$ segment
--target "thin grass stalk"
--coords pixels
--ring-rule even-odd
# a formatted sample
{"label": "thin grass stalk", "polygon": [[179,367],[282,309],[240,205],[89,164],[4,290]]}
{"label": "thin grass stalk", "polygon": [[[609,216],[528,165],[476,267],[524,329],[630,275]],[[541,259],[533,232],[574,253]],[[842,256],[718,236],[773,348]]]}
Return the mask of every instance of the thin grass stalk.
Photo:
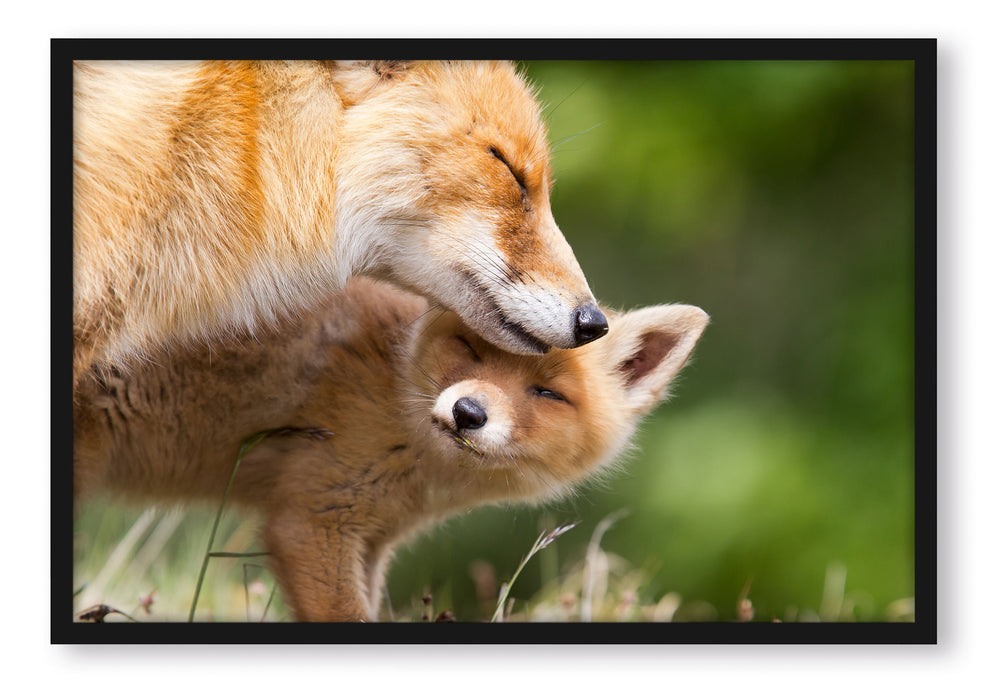
{"label": "thin grass stalk", "polygon": [[585,567],[583,579],[580,618],[582,622],[590,622],[592,617],[593,601],[593,586],[597,569],[597,563],[600,553],[600,543],[606,531],[617,521],[629,515],[629,508],[624,508],[611,514],[598,523],[593,533],[587,549]]}
{"label": "thin grass stalk", "polygon": [[126,580],[137,581],[141,580],[155,562],[184,517],[184,513],[180,510],[169,510],[159,520],[144,542],[134,555],[123,574]]}
{"label": "thin grass stalk", "polygon": [[245,596],[245,620],[250,622],[250,595],[248,583],[248,568],[250,567],[265,570],[262,565],[246,563],[242,565],[243,573],[243,588]]}
{"label": "thin grass stalk", "polygon": [[503,584],[501,588],[499,599],[495,610],[491,619],[492,622],[501,621],[503,614],[503,610],[512,586],[527,563],[538,550],[538,547],[545,533],[542,531],[537,540],[519,564],[513,575],[507,584]]}
{"label": "thin grass stalk", "polygon": [[244,456],[262,440],[274,431],[264,431],[246,438],[242,443],[215,518],[207,544],[198,578],[190,611],[188,621],[193,623],[196,608],[209,561],[211,557],[211,552],[221,518],[238,470]]}
{"label": "thin grass stalk", "polygon": [[247,565],[243,565],[243,588],[245,596],[245,621],[250,621],[250,599],[248,587],[247,572]]}
{"label": "thin grass stalk", "polygon": [[277,588],[277,583],[273,584],[271,593],[265,607],[260,620],[262,622],[264,622],[265,618],[274,599]]}
{"label": "thin grass stalk", "polygon": [[491,622],[502,621],[505,607],[511,589],[522,570],[535,554],[548,546],[562,534],[576,526],[577,522],[561,526],[547,534],[543,530],[529,551],[522,560],[508,583],[501,587],[498,603],[492,617]]}
{"label": "thin grass stalk", "polygon": [[143,511],[140,516],[131,526],[126,534],[115,547],[98,573],[88,584],[77,604],[81,608],[89,608],[98,602],[101,597],[106,597],[112,592],[120,573],[126,566],[139,542],[154,522],[157,516],[157,507],[152,507]]}

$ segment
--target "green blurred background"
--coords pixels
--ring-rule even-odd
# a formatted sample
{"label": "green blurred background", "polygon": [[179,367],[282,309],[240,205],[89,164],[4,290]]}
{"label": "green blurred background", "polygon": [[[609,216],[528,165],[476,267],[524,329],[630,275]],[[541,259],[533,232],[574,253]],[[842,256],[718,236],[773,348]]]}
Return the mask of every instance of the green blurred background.
{"label": "green blurred background", "polygon": [[[597,296],[611,306],[631,307],[662,302],[687,302],[703,307],[713,319],[671,401],[654,413],[639,435],[640,450],[605,489],[586,489],[578,499],[539,512],[516,509],[477,512],[430,535],[396,562],[390,586],[391,597],[403,600],[425,582],[448,593],[458,611],[468,614],[475,586],[466,573],[473,558],[492,562],[500,580],[507,580],[543,525],[582,521],[555,544],[561,568],[581,558],[595,524],[612,511],[630,509],[604,536],[602,546],[650,574],[636,594],[653,600],[667,592],[711,604],[721,619],[734,619],[738,597],[747,590],[757,619],[788,618],[821,608],[827,569],[845,570],[846,619],[883,619],[891,602],[914,595],[913,558],[913,236],[913,66],[910,62],[617,62],[533,62],[524,66],[545,104],[554,148],[554,212]],[[529,564],[512,591],[524,600],[542,584],[540,564]]]}
{"label": "green blurred background", "polygon": [[[634,574],[617,591],[643,604],[677,593],[682,619],[736,619],[739,597],[748,596],[756,619],[890,619],[914,594],[913,73],[911,62],[618,61],[610,62],[532,62],[523,66],[544,101],[554,147],[554,213],[599,299],[618,308],[677,301],[702,306],[713,319],[690,365],[682,374],[673,400],[654,413],[638,435],[639,449],[605,487],[587,488],[569,501],[538,509],[519,507],[483,508],[449,522],[398,553],[389,578],[389,605],[416,613],[423,592],[431,592],[436,609],[450,608],[462,621],[490,615],[492,602],[476,592],[484,573],[506,582],[543,528],[581,521],[526,567],[511,590],[519,612],[543,590],[561,596],[557,575],[580,570],[595,526],[610,514],[627,509],[602,537],[601,547]],[[108,525],[101,506],[104,532],[126,532],[126,518]],[[244,570],[229,573],[237,583]]]}

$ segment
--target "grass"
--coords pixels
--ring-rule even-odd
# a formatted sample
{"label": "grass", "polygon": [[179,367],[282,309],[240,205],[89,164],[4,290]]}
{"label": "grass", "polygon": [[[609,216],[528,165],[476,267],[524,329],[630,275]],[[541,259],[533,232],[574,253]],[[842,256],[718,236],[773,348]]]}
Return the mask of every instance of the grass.
{"label": "grass", "polygon": [[561,535],[576,526],[576,522],[567,525],[556,527],[549,534],[543,531],[529,551],[523,558],[510,580],[502,586],[496,608],[490,622],[498,622],[504,619],[506,603],[512,587],[524,567],[536,553],[545,549]]}
{"label": "grass", "polygon": [[[216,520],[216,510],[198,506],[168,509],[151,508],[144,510],[100,500],[86,505],[77,518],[74,548],[74,609],[77,614],[99,605],[105,605],[125,613],[137,621],[188,621],[193,598],[197,598],[196,621],[229,621],[290,620],[291,616],[278,595],[274,578],[263,565],[263,557],[246,562],[243,558],[211,557],[197,597],[196,592],[209,533]],[[229,509],[216,530],[215,541],[220,552],[257,552],[261,546],[259,540],[260,523],[249,514]],[[107,617],[107,622],[127,620],[119,615]]]}
{"label": "grass", "polygon": [[[259,521],[233,509],[218,521],[216,509],[197,508],[140,510],[95,501],[80,512],[77,524],[75,555],[75,617],[86,614],[107,622],[188,620],[191,603],[199,586],[195,620],[200,621],[291,621],[291,616],[270,573],[263,567],[263,557],[247,562],[238,557],[212,555],[200,585],[199,577],[208,534],[213,534],[220,553],[257,552]],[[570,534],[575,523],[544,529],[511,575],[501,581],[491,564],[476,561],[471,570],[481,620],[519,622],[536,621],[712,621],[720,619],[713,605],[657,586],[658,566],[637,566],[602,546],[610,526],[626,514],[619,512],[598,522],[582,554],[557,565],[556,539]],[[836,562],[823,571],[822,602],[815,609],[792,606],[776,618],[752,606],[749,581],[740,592],[733,620],[828,621],[854,621],[864,618],[858,594],[845,590],[845,566]],[[379,619],[409,622],[460,619],[457,609],[450,610],[448,591],[427,591],[407,601],[386,601]],[[513,585],[525,567],[539,567],[544,585],[526,601],[512,598]],[[907,598],[892,602],[879,618],[894,621],[913,621],[913,599]]]}
{"label": "grass", "polygon": [[[251,436],[244,440],[241,445],[221,501],[217,511],[203,557],[189,614],[188,621],[193,622],[198,601],[209,562],[212,557],[227,557],[234,558],[264,556],[266,553],[252,553],[214,552],[213,546],[226,503],[243,457],[274,431],[264,431]],[[244,571],[245,585],[245,593],[247,597],[247,567]]]}
{"label": "grass", "polygon": [[[197,521],[207,514],[194,515],[184,528],[179,528],[186,515],[184,511],[147,509],[130,518],[111,506],[97,504],[99,517],[86,510],[78,520],[74,548],[74,590],[75,618],[80,621],[104,622],[108,620],[181,620],[180,609],[190,583],[195,546],[190,534],[204,531]],[[544,587],[514,613],[515,601],[509,594],[526,564],[576,526],[576,522],[542,530],[507,582],[496,588],[494,568],[479,561],[472,568],[479,610],[493,609],[489,621],[718,621],[718,610],[706,601],[685,601],[677,592],[660,590],[654,595],[645,594],[656,572],[635,566],[601,547],[606,531],[630,512],[625,508],[601,519],[590,536],[583,559],[556,571],[545,563],[540,566]],[[268,556],[256,548],[257,526],[233,516],[223,520],[229,495],[243,457],[269,435],[299,434],[314,439],[325,439],[327,430],[284,428],[253,434],[242,443],[201,554],[186,620],[194,622],[211,561],[217,562],[203,619],[239,621],[290,619],[269,572],[261,564],[239,560]],[[863,602],[846,592],[846,566],[835,562],[827,567],[819,610],[789,608],[782,619],[771,615],[773,621],[858,621]],[[386,592],[389,621],[455,621],[457,615],[447,608],[434,617],[434,596],[427,591],[421,598],[422,612],[415,603],[396,613]],[[753,580],[748,580],[737,597],[734,620],[744,622],[758,618],[749,594]],[[884,619],[910,621],[914,618],[913,598],[894,600],[884,612]],[[243,611],[231,609],[231,602],[243,597]],[[225,543],[220,550],[213,549],[218,537]],[[182,536],[187,543],[176,545],[172,540]],[[94,561],[102,562],[98,569],[91,568]]]}

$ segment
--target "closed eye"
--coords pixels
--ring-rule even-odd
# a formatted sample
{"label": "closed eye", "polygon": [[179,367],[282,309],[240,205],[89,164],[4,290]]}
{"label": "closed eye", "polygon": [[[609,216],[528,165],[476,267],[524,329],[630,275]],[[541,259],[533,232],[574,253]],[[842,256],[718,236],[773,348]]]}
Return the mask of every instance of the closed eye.
{"label": "closed eye", "polygon": [[498,160],[503,163],[515,179],[519,187],[523,194],[526,194],[528,190],[524,181],[520,174],[512,167],[500,150],[493,146],[489,147],[489,152]]}
{"label": "closed eye", "polygon": [[463,336],[455,336],[456,340],[460,341],[468,350],[472,356],[475,361],[481,361],[481,358],[470,343]]}
{"label": "closed eye", "polygon": [[533,386],[532,389],[533,393],[542,398],[547,398],[552,400],[559,401],[566,403],[570,403],[563,395],[541,386]]}

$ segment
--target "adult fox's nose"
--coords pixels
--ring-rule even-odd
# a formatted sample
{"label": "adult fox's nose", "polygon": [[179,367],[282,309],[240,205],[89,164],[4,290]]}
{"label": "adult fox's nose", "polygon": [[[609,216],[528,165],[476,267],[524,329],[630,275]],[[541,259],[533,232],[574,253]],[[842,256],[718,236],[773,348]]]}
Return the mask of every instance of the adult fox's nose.
{"label": "adult fox's nose", "polygon": [[454,421],[458,430],[474,429],[482,427],[487,421],[487,415],[483,407],[469,397],[462,397],[455,402],[452,409]]}
{"label": "adult fox's nose", "polygon": [[576,345],[582,345],[602,337],[608,332],[608,323],[602,311],[593,303],[588,303],[578,308],[574,316],[574,330]]}

